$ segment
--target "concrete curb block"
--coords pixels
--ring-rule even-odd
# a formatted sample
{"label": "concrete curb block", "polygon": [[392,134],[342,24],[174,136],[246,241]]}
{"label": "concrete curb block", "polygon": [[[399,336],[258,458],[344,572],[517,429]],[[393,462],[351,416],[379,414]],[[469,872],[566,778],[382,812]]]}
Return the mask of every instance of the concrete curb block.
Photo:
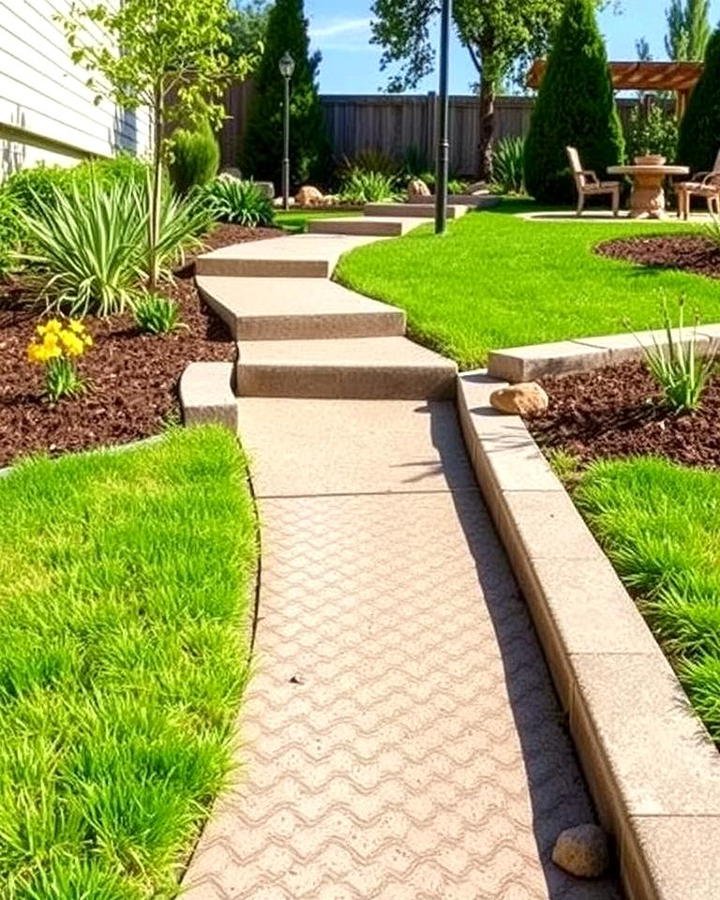
{"label": "concrete curb block", "polygon": [[[609,335],[503,349],[491,352],[489,356],[488,372],[492,377],[514,383],[531,380],[546,375],[586,371],[621,362],[642,360],[645,347],[652,347],[654,342],[663,347],[667,347],[667,338],[664,330],[625,334]],[[700,353],[705,353],[720,346],[720,324],[697,326],[697,345]],[[684,336],[686,343],[693,330],[686,328]],[[682,334],[675,328],[673,335],[677,341]]]}
{"label": "concrete curb block", "polygon": [[616,838],[624,887],[630,900],[712,900],[718,896],[720,870],[720,755],[691,709],[685,693],[633,601],[520,418],[497,413],[488,403],[491,392],[506,383],[482,371],[462,373],[458,379],[458,411],[466,446],[483,493],[528,604],[602,823]]}
{"label": "concrete curb block", "polygon": [[188,426],[212,423],[223,425],[237,435],[239,425],[237,402],[234,390],[234,364],[230,362],[193,362],[188,365],[182,374],[179,385],[179,395],[184,424]]}

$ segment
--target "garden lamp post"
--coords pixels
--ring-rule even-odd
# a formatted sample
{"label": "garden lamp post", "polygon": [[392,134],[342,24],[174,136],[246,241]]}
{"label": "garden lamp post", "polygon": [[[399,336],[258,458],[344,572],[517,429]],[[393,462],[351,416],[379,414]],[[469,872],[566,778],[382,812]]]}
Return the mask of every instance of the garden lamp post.
{"label": "garden lamp post", "polygon": [[436,165],[436,188],[435,233],[441,235],[445,233],[447,220],[447,193],[449,170],[449,142],[448,131],[449,109],[448,83],[450,39],[451,0],[442,0],[440,37],[439,92],[438,119],[438,141]]}
{"label": "garden lamp post", "polygon": [[290,177],[289,141],[290,119],[290,82],[295,69],[295,63],[290,53],[286,51],[279,62],[279,69],[284,81],[283,140],[282,181],[283,209],[288,211],[289,207]]}

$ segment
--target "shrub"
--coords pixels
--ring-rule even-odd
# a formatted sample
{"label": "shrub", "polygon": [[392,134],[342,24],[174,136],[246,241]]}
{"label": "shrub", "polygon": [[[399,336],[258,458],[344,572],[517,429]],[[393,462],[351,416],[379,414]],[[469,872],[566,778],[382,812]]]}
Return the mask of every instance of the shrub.
{"label": "shrub", "polygon": [[201,127],[194,131],[179,128],[174,132],[172,142],[172,160],[169,166],[169,172],[175,190],[182,195],[187,195],[193,187],[201,186],[209,182],[217,173],[220,161],[220,149],[215,133],[206,121]]}
{"label": "shrub", "polygon": [[291,183],[296,186],[309,182],[326,183],[332,168],[332,155],[322,107],[319,99],[316,81],[320,57],[318,53],[310,55],[307,22],[305,18],[303,0],[277,0],[270,10],[263,54],[255,79],[256,93],[250,108],[240,168],[258,180],[267,180],[279,185],[281,176],[284,91],[283,80],[278,71],[279,60],[288,51],[296,62],[291,85],[290,138]]}
{"label": "shrub", "polygon": [[713,33],[708,42],[705,57],[704,70],[690,97],[687,109],[680,125],[678,145],[678,158],[684,164],[689,166],[693,172],[712,170],[720,145],[720,28]]}
{"label": "shrub", "polygon": [[607,167],[622,161],[624,153],[624,141],[615,102],[603,39],[598,29],[591,0],[568,0],[554,38],[543,80],[539,90],[525,147],[524,172],[526,190],[540,202],[570,202],[574,195],[574,187],[567,160],[566,147],[570,145],[577,147],[584,166],[603,175]]}
{"label": "shrub", "polygon": [[[109,186],[102,186],[91,177],[85,189],[74,183],[67,194],[55,187],[47,202],[37,201],[38,213],[32,216],[22,212],[23,222],[33,250],[24,258],[40,267],[46,276],[43,293],[51,304],[70,311],[74,315],[96,314],[106,316],[123,311],[130,302],[139,282],[147,276],[148,244],[148,183],[127,185],[119,180]],[[157,251],[160,266],[166,268],[180,260],[186,247],[200,244],[197,235],[206,228],[210,220],[206,207],[197,199],[182,201],[165,190],[160,211],[160,230]]]}
{"label": "shrub", "polygon": [[396,158],[381,149],[367,149],[357,152],[353,157],[343,156],[339,171],[341,181],[351,173],[358,170],[380,173],[389,177],[396,178],[402,174],[403,168]]}
{"label": "shrub", "polygon": [[378,202],[393,199],[396,195],[396,182],[394,177],[378,172],[355,169],[346,175],[341,183],[339,195],[343,201],[354,204],[360,204]]}
{"label": "shrub", "polygon": [[717,353],[711,352],[698,360],[696,329],[692,336],[686,336],[684,332],[684,306],[685,302],[683,297],[679,305],[678,337],[673,336],[673,328],[668,309],[664,307],[664,327],[667,339],[667,347],[662,346],[653,338],[653,347],[645,349],[645,361],[649,371],[662,390],[665,402],[672,411],[679,414],[697,409],[708,380],[715,367]]}
{"label": "shrub", "polygon": [[33,167],[19,170],[10,175],[3,184],[3,191],[9,196],[16,208],[30,215],[38,214],[53,202],[58,193],[66,195],[70,192],[74,179],[74,169],[57,166],[48,166],[42,163]]}
{"label": "shrub", "polygon": [[627,141],[627,155],[631,160],[638,156],[652,154],[658,154],[664,156],[671,161],[676,160],[678,143],[678,124],[677,119],[673,112],[655,103],[644,106],[638,106],[631,110],[628,124]]}
{"label": "shrub", "polygon": [[500,140],[494,144],[493,153],[493,185],[504,193],[522,193],[524,189],[524,178],[523,167],[524,163],[525,141],[520,137],[508,137]]}
{"label": "shrub", "polygon": [[181,327],[178,304],[173,300],[158,294],[148,293],[142,293],[133,303],[133,314],[135,322],[139,330],[145,333],[156,335],[171,333]]}
{"label": "shrub", "polygon": [[20,215],[10,194],[4,190],[0,188],[0,279],[12,269],[14,262],[13,252],[17,250],[23,234],[23,227]]}
{"label": "shrub", "polygon": [[416,145],[411,145],[407,147],[403,156],[402,167],[402,174],[407,180],[419,178],[427,183],[425,176],[432,167],[432,164],[426,152]]}
{"label": "shrub", "polygon": [[253,181],[244,181],[232,178],[220,177],[207,184],[199,193],[207,208],[216,219],[249,227],[268,227],[274,224],[275,212],[271,199]]}
{"label": "shrub", "polygon": [[39,325],[36,330],[36,337],[27,348],[28,361],[44,366],[45,388],[46,395],[51,402],[55,403],[64,397],[77,397],[86,390],[86,384],[77,371],[76,362],[88,348],[93,346],[93,340],[80,320],[71,320],[65,325],[55,318],[44,324]]}

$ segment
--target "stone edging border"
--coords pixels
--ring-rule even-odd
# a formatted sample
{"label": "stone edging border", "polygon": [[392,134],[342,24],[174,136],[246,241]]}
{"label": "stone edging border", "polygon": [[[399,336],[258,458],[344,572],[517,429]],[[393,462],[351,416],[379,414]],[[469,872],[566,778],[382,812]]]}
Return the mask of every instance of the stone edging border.
{"label": "stone edging border", "polygon": [[457,404],[464,440],[482,491],[531,612],[601,822],[616,840],[624,887],[630,900],[716,900],[720,886],[720,755],[693,711],[679,682],[629,594],[520,418],[499,413],[490,407],[490,393],[507,384],[482,371],[462,373],[458,378]]}
{"label": "stone edging border", "polygon": [[[663,347],[668,346],[666,332],[662,330],[640,332],[636,334],[619,334],[585,338],[497,350],[489,353],[488,374],[495,378],[512,382],[528,381],[546,375],[593,370],[611,364],[642,359],[645,347],[652,347],[654,342]],[[697,347],[699,354],[720,346],[720,324],[698,325],[696,336]],[[695,331],[691,328],[684,328],[684,335],[677,329],[673,329],[674,340],[687,339]]]}

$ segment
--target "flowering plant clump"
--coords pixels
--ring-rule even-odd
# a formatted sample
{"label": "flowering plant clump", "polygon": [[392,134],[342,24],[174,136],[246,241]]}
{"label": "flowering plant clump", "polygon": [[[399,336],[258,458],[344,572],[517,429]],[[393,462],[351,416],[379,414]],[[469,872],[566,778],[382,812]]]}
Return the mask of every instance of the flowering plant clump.
{"label": "flowering plant clump", "polygon": [[85,390],[86,384],[77,371],[76,362],[93,344],[93,340],[81,320],[71,319],[66,324],[57,319],[53,319],[37,326],[35,338],[28,347],[27,353],[29,362],[44,365],[46,394],[52,402],[56,402],[64,396],[76,397]]}

